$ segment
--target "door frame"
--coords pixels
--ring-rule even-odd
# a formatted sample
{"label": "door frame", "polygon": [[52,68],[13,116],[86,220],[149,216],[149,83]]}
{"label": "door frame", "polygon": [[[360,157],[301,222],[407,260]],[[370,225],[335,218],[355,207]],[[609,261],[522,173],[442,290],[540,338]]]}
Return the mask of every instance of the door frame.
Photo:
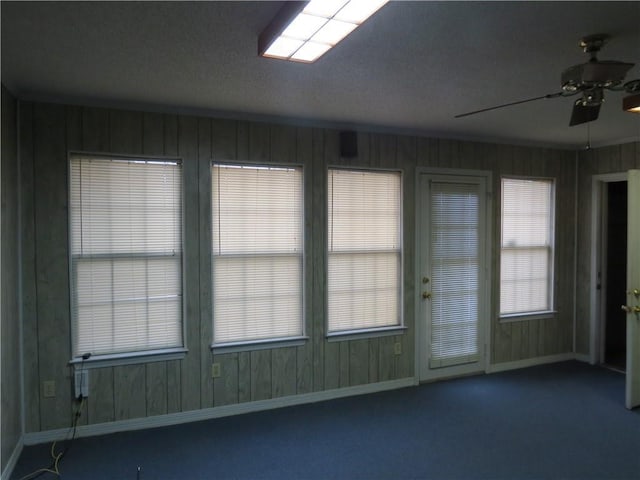
{"label": "door frame", "polygon": [[[414,289],[415,347],[414,370],[416,383],[430,381],[478,372],[488,373],[490,367],[491,329],[493,290],[493,234],[494,230],[493,217],[493,175],[491,171],[483,170],[428,167],[417,167],[415,178],[415,252],[414,264],[416,289]],[[486,299],[479,313],[484,319],[480,326],[479,339],[483,343],[483,354],[480,362],[481,368],[470,368],[466,365],[448,367],[443,375],[423,375],[423,370],[428,370],[428,366],[422,365],[422,359],[426,345],[421,339],[426,333],[426,323],[421,316],[421,273],[420,268],[422,240],[421,235],[423,228],[420,210],[422,193],[420,188],[422,175],[430,175],[448,177],[478,177],[484,179],[485,183],[484,240],[484,273],[481,279],[486,287]]]}
{"label": "door frame", "polygon": [[[590,336],[589,363],[594,365],[604,362],[604,317],[603,312],[606,295],[606,271],[605,267],[606,257],[604,253],[606,246],[603,237],[604,233],[603,224],[607,214],[606,207],[607,200],[604,194],[605,187],[608,183],[624,181],[628,180],[627,172],[618,172],[614,173],[592,175],[591,202],[591,258],[589,294],[590,304]],[[601,289],[598,291],[598,271],[602,272]]]}

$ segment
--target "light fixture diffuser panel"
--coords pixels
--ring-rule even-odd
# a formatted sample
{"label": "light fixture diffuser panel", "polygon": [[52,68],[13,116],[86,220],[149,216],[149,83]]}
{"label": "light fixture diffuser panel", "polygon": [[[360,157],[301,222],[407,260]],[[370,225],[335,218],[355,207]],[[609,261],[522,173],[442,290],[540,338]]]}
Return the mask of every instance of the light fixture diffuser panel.
{"label": "light fixture diffuser panel", "polygon": [[304,41],[285,37],[279,37],[274,41],[268,49],[264,52],[264,56],[270,57],[281,58],[288,58],[297,50],[303,45]]}
{"label": "light fixture diffuser panel", "polygon": [[330,20],[311,38],[315,42],[335,45],[355,29],[359,25],[335,20]]}
{"label": "light fixture diffuser panel", "polygon": [[291,56],[291,60],[299,61],[304,62],[313,62],[319,58],[331,48],[331,45],[327,44],[321,44],[310,41],[305,44]]}
{"label": "light fixture diffuser panel", "polygon": [[388,2],[388,0],[351,0],[339,11],[335,14],[335,19],[358,24],[358,25],[362,23]]}
{"label": "light fixture diffuser panel", "polygon": [[349,0],[311,0],[302,12],[314,15],[321,16],[326,18],[330,18],[334,16]]}
{"label": "light fixture diffuser panel", "polygon": [[308,40],[316,32],[327,22],[326,18],[301,13],[295,18],[287,28],[283,31],[282,36],[287,37],[304,40]]}

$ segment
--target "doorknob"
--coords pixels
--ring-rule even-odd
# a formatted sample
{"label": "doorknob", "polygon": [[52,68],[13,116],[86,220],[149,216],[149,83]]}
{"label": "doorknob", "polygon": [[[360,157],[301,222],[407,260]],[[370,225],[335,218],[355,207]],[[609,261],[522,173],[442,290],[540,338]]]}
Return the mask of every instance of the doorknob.
{"label": "doorknob", "polygon": [[627,294],[629,295],[633,295],[637,298],[640,297],[640,289],[639,289],[636,288],[631,291],[628,291]]}
{"label": "doorknob", "polygon": [[431,293],[429,292],[424,291],[422,294],[422,298],[425,299],[430,299],[431,297]]}
{"label": "doorknob", "polygon": [[635,314],[639,314],[640,312],[640,306],[635,306],[633,307],[625,305],[622,305],[621,308],[624,311],[628,314],[635,313]]}

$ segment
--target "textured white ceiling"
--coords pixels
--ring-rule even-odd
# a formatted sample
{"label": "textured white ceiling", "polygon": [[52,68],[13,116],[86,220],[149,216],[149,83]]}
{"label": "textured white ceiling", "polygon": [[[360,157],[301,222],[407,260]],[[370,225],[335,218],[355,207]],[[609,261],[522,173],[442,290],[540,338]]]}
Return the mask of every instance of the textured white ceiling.
{"label": "textured white ceiling", "polygon": [[598,120],[588,125],[568,127],[573,98],[543,100],[455,120],[454,114],[559,91],[562,69],[588,60],[577,44],[583,35],[606,32],[614,36],[599,55],[600,60],[618,60],[637,63],[626,78],[640,78],[640,2],[456,2],[392,1],[320,60],[310,66],[257,57],[257,37],[284,2],[2,2],[2,83],[21,98],[230,116],[393,131],[445,137],[576,148],[586,145],[588,133],[594,146],[640,139],[640,116],[621,111],[623,92],[608,93]]}

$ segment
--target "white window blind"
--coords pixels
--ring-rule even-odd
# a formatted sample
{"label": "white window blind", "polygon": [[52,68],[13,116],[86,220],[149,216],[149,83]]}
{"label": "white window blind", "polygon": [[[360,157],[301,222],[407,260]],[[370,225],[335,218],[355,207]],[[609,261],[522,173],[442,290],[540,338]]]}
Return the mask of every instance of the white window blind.
{"label": "white window blind", "polygon": [[338,332],[401,325],[401,310],[400,305],[402,265],[401,236],[401,174],[397,172],[365,171],[335,169],[329,169],[328,177],[328,332]]}
{"label": "white window blind", "polygon": [[476,361],[478,357],[478,340],[479,236],[479,186],[475,184],[431,182],[430,230],[431,252],[431,344],[430,367],[435,368]]}
{"label": "white window blind", "polygon": [[301,168],[214,164],[212,168],[212,212],[214,345],[296,337],[303,335],[302,309],[303,247],[303,177]]}
{"label": "white window blind", "polygon": [[502,178],[502,230],[501,253],[500,313],[504,315],[548,311],[552,310],[553,235],[553,182],[549,180],[537,180]]}
{"label": "white window blind", "polygon": [[182,333],[182,170],[179,162],[80,155],[70,157],[70,207],[71,285],[74,357],[88,352],[99,355],[158,350],[183,346]]}

